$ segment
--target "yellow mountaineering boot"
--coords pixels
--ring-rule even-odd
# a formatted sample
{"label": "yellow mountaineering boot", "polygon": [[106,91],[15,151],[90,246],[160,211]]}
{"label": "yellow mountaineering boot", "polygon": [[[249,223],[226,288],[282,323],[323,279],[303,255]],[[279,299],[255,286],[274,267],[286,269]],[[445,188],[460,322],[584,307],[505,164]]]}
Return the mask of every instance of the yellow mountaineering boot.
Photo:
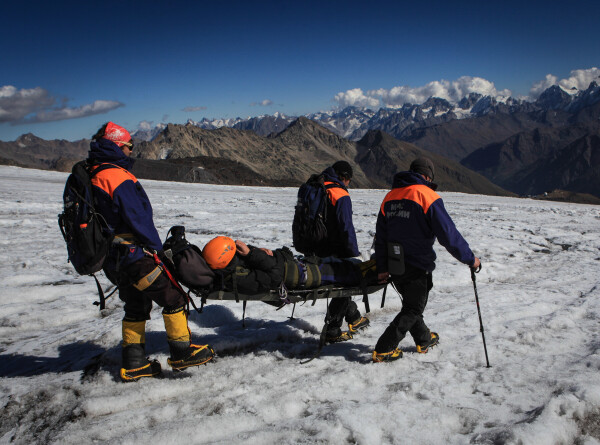
{"label": "yellow mountaineering boot", "polygon": [[377,363],[397,360],[403,357],[403,351],[397,348],[385,353],[378,353],[374,350],[372,356],[372,362]]}
{"label": "yellow mountaineering boot", "polygon": [[120,371],[121,381],[128,382],[136,381],[144,377],[158,377],[161,373],[161,367],[159,362],[155,360],[150,361],[145,355],[145,327],[146,321],[131,321],[123,320],[122,325],[122,333],[123,337],[122,350],[122,367]]}
{"label": "yellow mountaineering boot", "polygon": [[427,353],[429,348],[435,346],[439,343],[439,335],[434,332],[430,332],[431,336],[430,340],[426,343],[422,345],[416,345],[417,351],[419,353]]}
{"label": "yellow mountaineering boot", "polygon": [[191,343],[191,334],[188,327],[187,320],[187,316],[183,306],[171,311],[163,310],[163,316],[171,357],[166,361],[174,370],[179,371],[192,366],[197,366],[206,363],[214,358],[214,350],[208,345],[196,345]]}
{"label": "yellow mountaineering boot", "polygon": [[326,343],[336,343],[348,341],[352,339],[353,339],[353,337],[351,333],[347,331],[340,331],[338,335],[338,333],[327,333],[326,336]]}
{"label": "yellow mountaineering boot", "polygon": [[370,320],[366,317],[363,316],[354,322],[348,324],[349,328],[349,332],[352,334],[356,334],[359,331],[365,329],[370,325]]}

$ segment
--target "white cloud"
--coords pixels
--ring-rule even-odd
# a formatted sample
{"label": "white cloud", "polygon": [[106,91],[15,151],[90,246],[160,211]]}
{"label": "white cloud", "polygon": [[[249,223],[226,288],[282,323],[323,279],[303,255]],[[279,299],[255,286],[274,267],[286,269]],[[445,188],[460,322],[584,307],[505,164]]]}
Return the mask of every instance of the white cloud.
{"label": "white cloud", "polygon": [[79,118],[98,114],[102,114],[120,107],[124,105],[116,101],[97,100],[90,104],[72,108],[66,107],[58,109],[54,109],[41,111],[32,117],[25,120],[28,122],[47,122]]}
{"label": "white cloud", "polygon": [[450,102],[458,102],[464,97],[471,93],[477,93],[487,96],[507,96],[512,93],[508,90],[498,91],[493,82],[487,80],[479,77],[463,76],[456,80],[452,81],[443,80],[431,82],[423,86],[418,87],[402,86],[395,87],[389,90],[382,89],[370,91],[367,93],[372,96],[379,96],[384,104],[390,106],[400,106],[406,103],[419,104],[424,102],[431,97],[437,97],[448,100]]}
{"label": "white cloud", "polygon": [[594,67],[587,69],[572,70],[570,73],[570,77],[559,80],[557,76],[551,74],[547,74],[544,79],[534,84],[530,91],[530,96],[535,99],[545,90],[551,86],[558,85],[568,90],[572,89],[573,87],[579,90],[584,90],[588,88],[589,84],[593,81],[599,81],[600,73],[600,69]]}
{"label": "white cloud", "polygon": [[358,88],[354,88],[345,92],[341,92],[335,95],[334,100],[339,103],[341,107],[353,106],[360,107],[378,107],[380,103],[379,99],[365,95],[362,89]]}
{"label": "white cloud", "polygon": [[144,131],[146,130],[150,130],[154,127],[153,123],[154,125],[153,121],[148,121],[144,120],[144,121],[139,122],[138,126],[138,130]]}
{"label": "white cloud", "polygon": [[404,86],[397,86],[390,89],[369,90],[366,94],[359,88],[338,93],[334,98],[342,107],[351,105],[365,107],[390,106],[401,106],[407,103],[421,104],[431,97],[437,97],[445,99],[451,102],[457,102],[470,93],[477,93],[494,97],[511,95],[510,90],[497,90],[494,83],[479,77],[464,76],[452,81],[443,80],[431,82],[423,86],[418,87]]}
{"label": "white cloud", "polygon": [[49,96],[47,91],[39,87],[31,89],[23,89],[19,90],[13,86],[8,85],[0,88],[0,123],[3,122],[17,123],[21,121],[28,115],[50,107],[54,105],[55,99]]}
{"label": "white cloud", "polygon": [[551,86],[557,84],[558,78],[555,76],[548,73],[544,79],[535,83],[532,87],[530,91],[530,95],[532,98],[536,98],[545,90]]}
{"label": "white cloud", "polygon": [[252,106],[269,106],[273,104],[273,101],[269,99],[266,99],[260,102],[253,102],[249,105]]}
{"label": "white cloud", "polygon": [[116,101],[97,100],[90,104],[84,105],[79,107],[55,106],[57,99],[49,95],[48,91],[40,87],[29,89],[19,89],[10,85],[0,87],[0,123],[8,122],[14,125],[29,123],[46,122],[77,118],[99,114],[121,107],[123,104]]}
{"label": "white cloud", "polygon": [[193,112],[205,110],[208,108],[205,106],[187,106],[189,107],[185,107],[182,111],[187,112]]}

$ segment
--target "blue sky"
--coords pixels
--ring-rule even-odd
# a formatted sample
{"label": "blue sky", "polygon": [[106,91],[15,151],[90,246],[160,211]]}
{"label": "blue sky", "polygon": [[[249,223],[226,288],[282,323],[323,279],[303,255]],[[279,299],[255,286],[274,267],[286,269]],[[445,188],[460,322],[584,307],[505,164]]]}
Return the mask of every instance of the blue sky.
{"label": "blue sky", "polygon": [[88,139],[105,121],[112,120],[134,131],[142,123],[185,123],[188,119],[245,117],[282,112],[292,116],[349,105],[387,106],[417,100],[431,93],[453,95],[478,89],[493,93],[526,96],[552,83],[581,84],[598,75],[600,52],[597,36],[599,2],[477,1],[440,2],[368,1],[187,1],[21,1],[3,5],[0,20],[0,140],[9,141],[28,131],[46,139]]}

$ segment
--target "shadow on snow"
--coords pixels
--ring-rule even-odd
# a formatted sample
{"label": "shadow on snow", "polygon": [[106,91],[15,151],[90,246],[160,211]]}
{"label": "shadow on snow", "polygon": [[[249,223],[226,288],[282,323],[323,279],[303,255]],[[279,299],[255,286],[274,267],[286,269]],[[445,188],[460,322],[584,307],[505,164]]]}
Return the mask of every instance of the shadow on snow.
{"label": "shadow on snow", "polygon": [[[190,325],[194,324],[202,328],[214,328],[214,334],[198,336],[193,334],[192,342],[203,344],[209,343],[217,353],[217,357],[258,356],[273,354],[278,359],[304,360],[311,357],[316,353],[319,343],[320,329],[305,321],[297,318],[280,321],[246,318],[244,328],[241,321],[229,308],[219,305],[205,306],[202,314],[192,313],[189,320]],[[82,372],[82,379],[97,373],[101,369],[105,369],[117,377],[121,358],[120,343],[107,350],[91,341],[66,344],[58,347],[58,357],[54,357],[23,354],[0,354],[0,377],[26,377],[52,373]],[[349,341],[325,346],[321,352],[320,357],[341,357],[353,362],[366,362],[371,351],[368,346]],[[146,333],[146,353],[150,356],[161,353],[169,355],[165,331],[151,331]]]}

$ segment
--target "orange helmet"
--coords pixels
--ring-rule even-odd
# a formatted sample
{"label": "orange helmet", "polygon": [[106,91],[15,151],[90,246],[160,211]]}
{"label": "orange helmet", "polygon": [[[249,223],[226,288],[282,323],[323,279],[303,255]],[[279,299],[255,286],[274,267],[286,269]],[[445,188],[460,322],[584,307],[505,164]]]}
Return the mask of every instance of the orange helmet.
{"label": "orange helmet", "polygon": [[214,238],[205,245],[202,252],[203,257],[211,269],[223,269],[231,262],[236,252],[236,248],[234,240],[225,236],[219,236]]}

